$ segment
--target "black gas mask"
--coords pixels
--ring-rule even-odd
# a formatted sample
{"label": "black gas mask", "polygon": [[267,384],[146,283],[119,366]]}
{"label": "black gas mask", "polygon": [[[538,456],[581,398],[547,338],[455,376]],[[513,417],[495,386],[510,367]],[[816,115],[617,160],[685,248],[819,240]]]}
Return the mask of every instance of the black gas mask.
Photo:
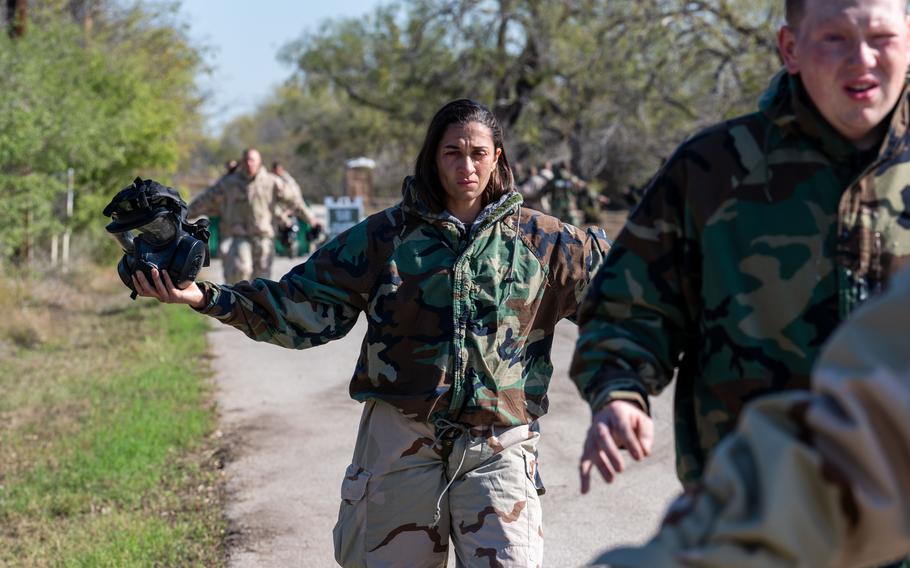
{"label": "black gas mask", "polygon": [[208,219],[203,219],[191,224],[186,221],[187,206],[177,191],[153,181],[136,178],[133,184],[120,191],[104,209],[103,214],[113,219],[105,228],[123,249],[124,255],[118,265],[118,274],[123,283],[132,290],[131,298],[135,299],[137,295],[131,276],[141,270],[151,284],[151,269],[166,270],[175,286],[186,281],[194,281],[202,266],[209,266],[209,253],[207,243],[209,238]]}

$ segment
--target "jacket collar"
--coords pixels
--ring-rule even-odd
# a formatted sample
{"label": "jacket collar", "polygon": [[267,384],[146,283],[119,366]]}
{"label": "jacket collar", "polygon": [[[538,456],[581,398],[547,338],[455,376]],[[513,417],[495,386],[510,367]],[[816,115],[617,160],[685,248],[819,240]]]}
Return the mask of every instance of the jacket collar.
{"label": "jacket collar", "polygon": [[512,212],[524,200],[514,188],[510,188],[500,199],[487,205],[480,213],[472,225],[468,227],[458,219],[445,210],[438,213],[432,211],[420,197],[416,187],[416,180],[411,175],[404,179],[402,187],[402,198],[401,207],[405,212],[419,217],[429,223],[438,223],[447,222],[474,233],[487,227],[500,220]]}
{"label": "jacket collar", "polygon": [[[814,105],[806,92],[798,75],[792,75],[782,69],[773,78],[768,88],[759,100],[760,111],[783,131],[785,135],[793,134],[806,136],[813,140],[826,155],[835,160],[845,160],[855,155],[858,151],[855,146],[828,123]],[[880,155],[888,155],[894,152],[898,146],[905,145],[910,121],[910,94],[906,85],[895,110],[890,117],[890,126],[880,148]]]}

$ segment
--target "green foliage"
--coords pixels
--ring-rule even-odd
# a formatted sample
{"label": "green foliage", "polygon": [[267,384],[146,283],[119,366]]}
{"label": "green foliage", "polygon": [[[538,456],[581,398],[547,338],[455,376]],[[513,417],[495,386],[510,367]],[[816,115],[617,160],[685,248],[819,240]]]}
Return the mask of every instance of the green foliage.
{"label": "green foliage", "polygon": [[66,169],[75,168],[78,203],[73,221],[74,227],[103,226],[99,213],[114,191],[128,184],[135,175],[172,171],[200,128],[200,101],[194,86],[195,75],[201,70],[200,53],[185,39],[185,33],[172,22],[168,12],[154,14],[137,7],[122,10],[111,7],[98,14],[90,33],[69,15],[52,6],[34,9],[34,20],[23,37],[14,39],[0,33],[0,199],[5,205],[0,211],[0,262],[21,250],[27,234],[34,241],[58,229],[62,218],[60,196],[65,186]]}
{"label": "green foliage", "polygon": [[80,302],[97,302],[91,309],[59,308],[52,313],[65,320],[69,333],[40,347],[16,349],[0,366],[0,480],[0,565],[59,566],[219,566],[223,526],[217,493],[217,472],[205,468],[206,437],[215,426],[215,417],[208,403],[211,394],[204,361],[206,321],[186,308],[129,302],[120,283],[112,280],[86,300],[80,288]]}
{"label": "green foliage", "polygon": [[473,97],[492,107],[507,131],[507,149],[513,161],[569,160],[575,171],[590,179],[600,178],[616,188],[643,181],[681,140],[703,126],[755,108],[757,97],[779,65],[773,42],[784,4],[778,0],[610,0],[526,0],[407,0],[381,7],[367,18],[330,21],[284,48],[282,58],[298,67],[298,73],[255,113],[228,126],[221,148],[255,145],[279,151],[306,188],[317,188],[316,193],[337,193],[344,159],[363,153],[378,160],[376,178],[380,190],[395,195],[402,176],[409,172],[431,115],[443,104],[457,97]]}

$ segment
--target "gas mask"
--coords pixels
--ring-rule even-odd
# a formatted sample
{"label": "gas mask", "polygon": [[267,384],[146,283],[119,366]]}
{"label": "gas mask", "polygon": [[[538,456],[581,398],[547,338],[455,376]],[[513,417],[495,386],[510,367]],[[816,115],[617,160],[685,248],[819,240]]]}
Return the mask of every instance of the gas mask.
{"label": "gas mask", "polygon": [[118,265],[118,274],[123,283],[132,291],[131,298],[135,299],[137,295],[131,276],[140,270],[152,282],[151,269],[166,270],[175,286],[187,281],[194,282],[202,266],[209,266],[209,255],[207,243],[209,238],[208,219],[203,219],[191,224],[186,221],[187,206],[177,191],[153,181],[136,178],[133,184],[120,191],[104,209],[103,214],[113,219],[105,228],[123,249],[124,255]]}

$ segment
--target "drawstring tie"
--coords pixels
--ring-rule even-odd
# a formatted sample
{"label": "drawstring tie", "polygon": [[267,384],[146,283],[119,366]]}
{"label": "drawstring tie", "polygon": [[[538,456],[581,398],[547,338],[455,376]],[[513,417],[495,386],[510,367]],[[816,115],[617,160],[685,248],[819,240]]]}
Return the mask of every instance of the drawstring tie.
{"label": "drawstring tie", "polygon": [[515,281],[514,273],[516,264],[518,242],[520,231],[521,207],[520,203],[517,208],[516,218],[515,233],[513,240],[509,270],[504,281],[508,285],[506,293],[501,302],[500,305],[504,305],[511,295],[513,285]]}
{"label": "drawstring tie", "polygon": [[[459,432],[462,435],[468,433],[469,429],[466,425],[453,422],[443,418],[438,418],[434,423],[437,429],[437,433],[434,442],[433,447],[442,449],[441,441],[454,430]],[[464,450],[458,466],[438,498],[434,518],[430,528],[436,528],[440,522],[441,514],[441,501],[452,485],[457,477],[464,463],[466,457],[468,446],[466,442]]]}

